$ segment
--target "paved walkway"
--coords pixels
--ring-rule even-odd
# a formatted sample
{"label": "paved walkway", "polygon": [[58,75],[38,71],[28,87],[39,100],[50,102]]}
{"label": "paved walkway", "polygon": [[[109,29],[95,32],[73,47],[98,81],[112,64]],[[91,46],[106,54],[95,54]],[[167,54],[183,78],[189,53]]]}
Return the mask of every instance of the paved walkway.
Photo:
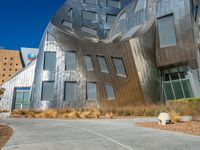
{"label": "paved walkway", "polygon": [[179,133],[149,129],[144,128],[135,126],[134,123],[140,121],[148,121],[153,119],[136,119],[114,120],[58,120],[36,119],[8,119],[4,120],[0,120],[0,124],[7,124],[13,127],[14,131],[14,134],[7,144],[2,150],[200,150],[200,137],[197,137]]}

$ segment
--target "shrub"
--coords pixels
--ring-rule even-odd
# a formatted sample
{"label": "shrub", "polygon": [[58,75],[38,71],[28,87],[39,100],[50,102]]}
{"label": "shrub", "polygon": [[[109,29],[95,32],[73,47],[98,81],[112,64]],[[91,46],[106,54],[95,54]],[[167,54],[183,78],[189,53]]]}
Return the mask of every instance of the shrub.
{"label": "shrub", "polygon": [[112,112],[107,113],[105,114],[106,116],[106,118],[111,119],[113,119],[114,115]]}
{"label": "shrub", "polygon": [[171,123],[176,123],[180,121],[180,117],[179,113],[173,110],[170,112],[169,113],[169,114],[171,118]]}
{"label": "shrub", "polygon": [[0,110],[0,113],[6,113],[10,111],[4,109],[2,110]]}
{"label": "shrub", "polygon": [[94,110],[93,113],[94,118],[99,119],[102,114],[102,111],[98,110]]}
{"label": "shrub", "polygon": [[80,118],[79,113],[77,111],[73,111],[73,112],[68,113],[68,118],[72,119],[76,119]]}

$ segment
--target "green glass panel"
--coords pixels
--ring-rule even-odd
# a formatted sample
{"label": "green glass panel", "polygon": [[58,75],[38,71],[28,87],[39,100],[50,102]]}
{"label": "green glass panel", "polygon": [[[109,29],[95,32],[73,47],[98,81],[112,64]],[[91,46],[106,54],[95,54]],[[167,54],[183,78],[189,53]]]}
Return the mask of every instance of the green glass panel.
{"label": "green glass panel", "polygon": [[15,104],[15,109],[21,109],[21,104]]}
{"label": "green glass panel", "polygon": [[184,97],[183,92],[181,86],[181,84],[179,80],[175,81],[172,81],[173,86],[176,98],[177,99],[185,98]]}
{"label": "green glass panel", "polygon": [[188,79],[186,80],[182,80],[182,83],[185,95],[186,98],[194,97],[191,85],[189,80]]}
{"label": "green glass panel", "polygon": [[23,98],[23,93],[21,92],[16,92],[16,103],[21,103]]}
{"label": "green glass panel", "polygon": [[23,103],[29,103],[30,95],[30,93],[28,92],[24,92],[23,95]]}
{"label": "green glass panel", "polygon": [[29,104],[25,103],[22,104],[22,109],[29,109]]}
{"label": "green glass panel", "polygon": [[162,91],[162,100],[165,101],[166,101],[165,93],[164,92],[164,88]]}
{"label": "green glass panel", "polygon": [[167,82],[163,83],[163,85],[166,95],[167,100],[174,100],[175,99],[173,93],[172,88],[170,82]]}

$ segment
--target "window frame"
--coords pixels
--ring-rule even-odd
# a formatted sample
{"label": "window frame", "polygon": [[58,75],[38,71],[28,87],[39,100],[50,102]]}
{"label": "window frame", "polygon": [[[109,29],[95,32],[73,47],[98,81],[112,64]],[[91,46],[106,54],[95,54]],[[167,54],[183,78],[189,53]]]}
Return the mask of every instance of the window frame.
{"label": "window frame", "polygon": [[[117,9],[121,9],[122,8],[122,4],[120,0],[106,0],[106,6],[109,7],[116,8]],[[111,1],[115,1],[119,3],[119,7],[114,7],[109,4],[109,2],[113,2]]]}
{"label": "window frame", "polygon": [[[85,67],[86,71],[94,71],[94,64],[92,59],[92,55],[84,55],[84,59]],[[85,57],[90,57],[92,68],[93,69],[88,69]]]}
{"label": "window frame", "polygon": [[[124,61],[122,57],[119,57],[111,56],[112,61],[114,66],[115,72],[117,75],[118,76],[126,78],[128,77],[127,72]],[[122,74],[118,74],[118,73],[114,60],[115,59],[121,60],[125,74],[126,75]]]}
{"label": "window frame", "polygon": [[[109,14],[106,14],[106,22],[111,24],[115,22],[117,18],[117,15],[111,14],[107,13]],[[113,21],[114,22],[108,21],[108,19],[109,15],[110,16],[114,18],[116,19]]]}
{"label": "window frame", "polygon": [[[57,55],[55,51],[46,51],[45,50],[44,55],[43,59],[44,57],[43,64],[43,71],[55,71],[56,69],[56,55]],[[55,62],[54,66],[52,70],[48,69],[45,67],[46,65],[45,66],[46,62],[46,54],[49,53],[55,54]]]}
{"label": "window frame", "polygon": [[[76,101],[77,99],[77,81],[65,81],[64,84],[64,101]],[[67,97],[65,90],[66,92],[66,84],[68,83],[74,83],[75,85],[75,99],[66,99],[66,95]]]}
{"label": "window frame", "polygon": [[[96,55],[98,62],[100,70],[102,73],[109,73],[109,70],[107,61],[105,56],[103,55]],[[107,70],[107,71],[102,70],[101,63],[99,62],[99,58],[103,58],[105,62]]]}
{"label": "window frame", "polygon": [[52,93],[52,99],[51,100],[47,100],[43,99],[44,85],[45,82],[48,83],[53,83],[53,89],[55,85],[55,81],[46,81],[42,81],[42,85],[41,96],[41,101],[49,101],[50,102],[54,100],[54,93]]}
{"label": "window frame", "polygon": [[[78,61],[77,63],[78,59],[77,61],[77,55],[76,51],[65,51],[65,71],[76,71],[77,69]],[[67,64],[67,56],[66,58],[67,54],[68,53],[74,53],[75,57],[75,69],[71,70],[73,69],[68,69]]]}
{"label": "window frame", "polygon": [[[111,100],[116,100],[116,94],[115,89],[113,85],[108,83],[104,83],[104,87],[106,95],[107,100],[113,101]],[[108,90],[107,92],[106,86],[108,86],[112,87],[112,90],[114,91],[112,91],[114,95],[114,97],[110,98],[108,96]]]}
{"label": "window frame", "polygon": [[[165,15],[157,18],[157,27],[159,40],[160,48],[166,48],[177,45],[177,38],[176,29],[175,22],[174,21],[175,21],[174,17],[174,13],[170,13],[170,14]],[[161,33],[159,29],[160,24],[159,26],[159,20],[161,20],[165,18],[167,18],[171,17],[173,18],[173,23],[172,21],[173,25],[174,33],[175,40],[174,43],[170,44],[162,44],[161,39],[161,35],[160,37]]]}
{"label": "window frame", "polygon": [[[97,101],[98,99],[98,95],[97,82],[93,81],[87,81],[86,84],[86,100],[89,101]],[[88,84],[90,84],[91,83],[96,85],[96,99],[89,99],[88,96]]]}
{"label": "window frame", "polygon": [[[97,20],[98,12],[92,11],[82,10],[81,12],[81,16],[82,20],[86,20],[84,19],[89,20],[95,20],[93,19]],[[85,14],[83,13],[88,13],[95,14],[95,18],[88,18],[84,17]],[[87,15],[86,14],[86,16],[87,16]]]}
{"label": "window frame", "polygon": [[98,4],[98,0],[94,0],[97,2],[95,4],[91,3],[87,3],[86,0],[83,0],[83,3],[86,4],[93,5],[97,5]]}

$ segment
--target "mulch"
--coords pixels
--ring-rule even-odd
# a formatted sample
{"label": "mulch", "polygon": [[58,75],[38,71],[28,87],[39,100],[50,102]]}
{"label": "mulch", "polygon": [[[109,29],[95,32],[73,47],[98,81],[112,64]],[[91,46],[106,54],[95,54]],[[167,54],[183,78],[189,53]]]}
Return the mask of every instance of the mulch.
{"label": "mulch", "polygon": [[13,131],[11,127],[3,125],[0,125],[0,149],[4,146],[12,135],[13,133]]}
{"label": "mulch", "polygon": [[173,124],[169,124],[164,126],[158,124],[158,122],[143,122],[137,123],[138,126],[157,129],[163,130],[167,130],[172,131],[179,132],[192,135],[199,136],[200,136],[200,122],[194,121],[190,121],[188,122],[181,122]]}

